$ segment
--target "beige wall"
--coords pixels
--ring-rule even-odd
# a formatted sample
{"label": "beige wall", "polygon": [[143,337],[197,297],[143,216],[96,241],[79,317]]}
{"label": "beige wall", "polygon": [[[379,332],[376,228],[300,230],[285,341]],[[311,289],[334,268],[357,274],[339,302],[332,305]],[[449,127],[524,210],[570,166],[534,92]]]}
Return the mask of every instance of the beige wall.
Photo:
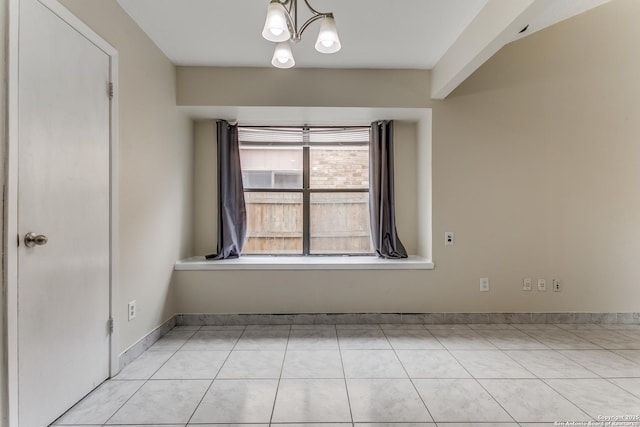
{"label": "beige wall", "polygon": [[433,253],[432,228],[432,219],[433,215],[432,208],[432,154],[432,112],[430,109],[428,117],[422,120],[417,124],[416,135],[417,140],[415,160],[416,158],[416,188],[418,196],[416,202],[416,238],[417,242],[416,247],[416,253],[431,259]]}
{"label": "beige wall", "polygon": [[322,107],[391,107],[414,108],[431,106],[430,91],[430,70],[322,69],[294,68],[286,70],[271,68],[223,68],[201,67],[177,67],[177,103],[181,106],[299,106]]}
{"label": "beige wall", "polygon": [[[119,101],[120,139],[119,143],[120,191],[120,270],[118,279],[120,296],[116,309],[120,323],[120,351],[124,350],[174,314],[175,307],[171,284],[174,260],[190,255],[192,243],[192,123],[178,112],[175,103],[175,67],[120,7],[115,0],[63,0],[66,6],[119,51]],[[127,301],[137,300],[137,318],[127,323]]]}
{"label": "beige wall", "polygon": [[194,229],[193,254],[205,255],[216,253],[217,231],[217,169],[216,160],[217,156],[216,145],[216,124],[214,120],[194,121],[194,185],[193,189],[194,199]]}
{"label": "beige wall", "polygon": [[[216,125],[214,120],[202,120],[194,122],[194,238],[193,255],[204,255],[216,252],[217,230],[217,198],[216,193],[217,183],[216,160]],[[396,188],[404,190],[396,193],[398,232],[405,247],[409,253],[416,253],[417,242],[416,167],[416,149],[417,143],[416,124],[409,122],[395,122],[395,140]]]}
{"label": "beige wall", "polygon": [[[640,251],[640,200],[637,189],[640,177],[640,121],[634,118],[640,110],[640,57],[635,55],[640,37],[640,1],[617,0],[505,47],[434,110],[434,226],[437,248],[439,237],[448,227],[456,230],[458,243],[454,250],[439,249],[436,261],[440,267],[453,268],[463,262],[470,271],[490,275],[503,307],[524,299],[536,310],[617,311],[640,311],[640,272],[637,255]],[[535,277],[561,277],[564,282],[564,292],[522,296],[522,292],[514,292],[514,282],[524,275]]]}
{"label": "beige wall", "polygon": [[397,121],[394,124],[394,175],[396,226],[398,234],[405,248],[409,254],[416,254],[418,243],[418,228],[417,223],[418,219],[417,204],[418,200],[417,179],[417,148],[418,144],[417,137],[417,124]]}
{"label": "beige wall", "polygon": [[[187,313],[318,312],[551,312],[558,311],[615,312],[640,312],[640,271],[636,254],[640,253],[640,199],[637,194],[640,171],[640,121],[634,119],[640,109],[640,57],[634,55],[640,35],[640,1],[618,0],[506,46],[444,101],[432,102],[424,99],[421,106],[433,106],[433,259],[437,267],[431,271],[257,271],[176,272],[178,311]],[[179,101],[191,106],[209,102],[216,105],[329,105],[323,85],[307,87],[304,99],[291,92],[271,92],[282,78],[256,70],[208,70],[179,68]],[[417,102],[410,90],[372,99],[351,71],[332,70],[335,79],[336,106],[402,106],[398,96],[407,96],[406,106],[416,106]],[[557,277],[563,281],[563,292],[522,292],[523,277],[552,279]],[[301,86],[313,72],[302,70],[288,76],[294,87]],[[444,231],[456,232],[456,246],[444,247]],[[491,292],[479,293],[479,277],[490,277]],[[425,201],[420,201],[418,230],[425,230]],[[225,87],[242,88],[242,78],[252,90],[235,93]],[[368,83],[380,88],[387,82],[380,75]],[[197,84],[216,81],[214,87],[205,87],[197,97]],[[183,79],[185,72],[197,74],[190,83]],[[419,152],[421,168],[429,156]],[[261,85],[249,86],[249,81],[259,81]],[[416,85],[416,94],[425,87]]]}

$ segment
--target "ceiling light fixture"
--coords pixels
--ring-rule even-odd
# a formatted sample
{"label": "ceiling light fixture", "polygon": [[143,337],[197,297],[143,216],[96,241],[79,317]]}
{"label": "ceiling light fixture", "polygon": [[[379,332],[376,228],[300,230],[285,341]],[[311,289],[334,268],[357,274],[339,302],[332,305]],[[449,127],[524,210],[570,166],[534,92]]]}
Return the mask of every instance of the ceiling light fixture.
{"label": "ceiling light fixture", "polygon": [[292,68],[295,64],[290,45],[291,40],[297,42],[301,40],[302,34],[309,25],[317,20],[321,20],[320,28],[315,47],[318,52],[325,53],[334,53],[340,50],[341,46],[334,18],[332,13],[322,13],[317,11],[309,4],[308,0],[303,1],[312,13],[311,17],[298,28],[298,11],[297,0],[271,0],[268,6],[266,19],[262,34],[266,40],[277,43],[272,60],[272,65],[279,68]]}

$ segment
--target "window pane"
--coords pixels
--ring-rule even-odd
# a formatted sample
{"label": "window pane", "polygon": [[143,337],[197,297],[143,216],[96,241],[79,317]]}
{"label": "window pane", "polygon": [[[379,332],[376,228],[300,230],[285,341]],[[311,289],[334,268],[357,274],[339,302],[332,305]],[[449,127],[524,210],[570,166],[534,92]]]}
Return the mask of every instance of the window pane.
{"label": "window pane", "polygon": [[274,188],[283,189],[291,189],[302,188],[303,180],[302,173],[294,172],[275,172],[273,176],[273,180]]}
{"label": "window pane", "polygon": [[273,188],[294,189],[298,189],[302,187],[302,166],[303,160],[302,147],[281,147],[254,145],[241,145],[240,150],[241,167],[243,172],[243,182],[244,188],[251,189],[269,189]]}
{"label": "window pane", "polygon": [[244,188],[271,188],[272,184],[272,175],[271,171],[242,171],[243,184]]}
{"label": "window pane", "polygon": [[243,254],[302,254],[303,246],[303,222],[302,193],[282,192],[244,192],[247,212],[247,237],[243,250]]}
{"label": "window pane", "polygon": [[369,205],[368,193],[361,192],[355,193],[314,193],[310,194],[310,254],[368,254],[373,252],[370,234]]}
{"label": "window pane", "polygon": [[345,146],[333,145],[335,146],[314,146],[310,147],[310,188],[323,189],[356,189],[369,188],[369,145]]}

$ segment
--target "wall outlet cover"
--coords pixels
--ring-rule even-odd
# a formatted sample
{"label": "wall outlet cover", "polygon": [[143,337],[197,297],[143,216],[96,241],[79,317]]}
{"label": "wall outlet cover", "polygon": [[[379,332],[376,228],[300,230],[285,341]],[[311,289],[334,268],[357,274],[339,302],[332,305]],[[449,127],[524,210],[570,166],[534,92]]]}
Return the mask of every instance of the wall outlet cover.
{"label": "wall outlet cover", "polygon": [[136,316],[136,302],[135,300],[128,302],[128,321],[132,321]]}
{"label": "wall outlet cover", "polygon": [[523,290],[526,291],[531,291],[532,289],[532,279],[530,278],[524,278],[523,281]]}
{"label": "wall outlet cover", "polygon": [[445,246],[450,246],[454,245],[455,241],[455,237],[454,232],[445,232]]}
{"label": "wall outlet cover", "polygon": [[490,283],[489,282],[489,278],[480,278],[480,291],[483,292],[488,292],[489,290]]}
{"label": "wall outlet cover", "polygon": [[561,292],[561,283],[560,279],[552,279],[552,288],[554,292]]}

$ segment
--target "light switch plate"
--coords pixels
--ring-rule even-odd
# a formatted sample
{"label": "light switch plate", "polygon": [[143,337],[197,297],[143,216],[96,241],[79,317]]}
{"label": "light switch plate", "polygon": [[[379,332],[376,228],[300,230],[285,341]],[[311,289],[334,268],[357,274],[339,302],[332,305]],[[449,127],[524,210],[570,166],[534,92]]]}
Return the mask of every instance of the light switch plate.
{"label": "light switch plate", "polygon": [[546,280],[544,279],[538,279],[538,291],[546,291]]}

